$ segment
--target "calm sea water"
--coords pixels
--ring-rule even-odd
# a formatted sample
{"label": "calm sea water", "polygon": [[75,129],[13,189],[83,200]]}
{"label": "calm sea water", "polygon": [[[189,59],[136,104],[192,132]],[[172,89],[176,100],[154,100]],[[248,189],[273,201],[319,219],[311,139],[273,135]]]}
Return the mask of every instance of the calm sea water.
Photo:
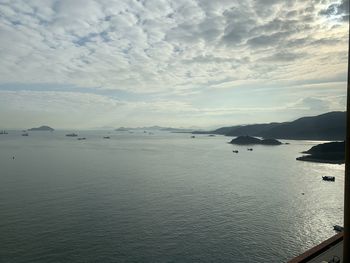
{"label": "calm sea water", "polygon": [[[231,138],[221,136],[211,137],[204,135],[191,139],[189,134],[176,134],[156,132],[152,135],[142,133],[92,132],[80,132],[87,140],[81,141],[64,136],[65,132],[32,132],[29,137],[22,137],[18,131],[0,137],[0,262],[210,262],[283,262],[333,235],[332,225],[337,224],[342,225],[344,166],[302,162],[294,160],[300,153],[318,142],[290,141],[291,145],[271,146],[255,146],[251,153],[242,147],[226,144]],[[337,177],[334,183],[321,181],[323,174]],[[110,140],[102,139],[106,135],[112,136]],[[235,149],[239,150],[238,155],[231,152]]]}

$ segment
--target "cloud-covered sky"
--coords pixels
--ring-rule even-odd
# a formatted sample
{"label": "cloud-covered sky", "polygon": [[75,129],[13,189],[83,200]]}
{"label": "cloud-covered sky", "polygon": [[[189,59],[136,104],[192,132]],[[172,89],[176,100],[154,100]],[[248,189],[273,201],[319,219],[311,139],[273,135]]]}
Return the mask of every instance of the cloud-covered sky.
{"label": "cloud-covered sky", "polygon": [[155,125],[183,127],[197,126],[206,127],[244,123],[255,123],[290,120],[303,116],[345,109],[349,7],[349,0],[251,0],[243,1],[215,0],[176,0],[0,0],[0,126],[16,128],[47,124],[57,128],[84,128],[104,126],[136,126]]}

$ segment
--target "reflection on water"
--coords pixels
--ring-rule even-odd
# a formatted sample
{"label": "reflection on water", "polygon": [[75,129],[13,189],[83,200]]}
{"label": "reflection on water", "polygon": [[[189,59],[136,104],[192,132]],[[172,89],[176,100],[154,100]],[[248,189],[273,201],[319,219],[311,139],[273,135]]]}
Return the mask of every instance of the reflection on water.
{"label": "reflection on water", "polygon": [[[198,135],[194,140],[187,134],[156,133],[151,135],[140,133],[112,133],[109,140],[102,140],[106,133],[94,131],[78,134],[88,139],[83,141],[65,137],[65,132],[44,133],[38,132],[25,137],[13,133],[0,137],[0,219],[1,245],[0,256],[3,262],[195,262],[283,262],[329,237],[334,234],[332,228],[334,224],[342,225],[343,185],[344,166],[295,161],[300,152],[310,148],[314,142],[290,141],[291,145],[271,146],[255,146],[253,151],[247,151],[245,146],[233,146],[226,143],[230,138],[218,136],[212,137]],[[337,177],[334,183],[321,181],[324,174]],[[233,148],[238,149],[238,154],[232,154]]]}

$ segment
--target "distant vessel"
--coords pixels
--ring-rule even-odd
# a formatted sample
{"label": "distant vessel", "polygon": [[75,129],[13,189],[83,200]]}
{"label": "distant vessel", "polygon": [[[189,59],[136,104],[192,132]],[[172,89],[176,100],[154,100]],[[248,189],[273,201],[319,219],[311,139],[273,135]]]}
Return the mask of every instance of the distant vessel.
{"label": "distant vessel", "polygon": [[103,139],[110,139],[110,137],[108,136],[104,136]]}
{"label": "distant vessel", "polygon": [[195,138],[195,136],[191,136],[191,138]]}
{"label": "distant vessel", "polygon": [[0,134],[9,134],[4,130],[2,130],[1,132],[0,130]]}
{"label": "distant vessel", "polygon": [[234,153],[238,153],[240,151],[236,150],[231,151]]}
{"label": "distant vessel", "polygon": [[335,177],[333,176],[322,176],[322,179],[326,181],[335,181]]}
{"label": "distant vessel", "polygon": [[81,137],[76,139],[80,140],[86,140],[86,138],[84,137]]}
{"label": "distant vessel", "polygon": [[23,133],[22,136],[29,136],[29,134],[27,133]]}
{"label": "distant vessel", "polygon": [[249,148],[246,150],[250,151],[253,151],[253,148]]}
{"label": "distant vessel", "polygon": [[66,134],[66,136],[71,137],[77,137],[78,135],[74,133],[68,133],[70,134]]}

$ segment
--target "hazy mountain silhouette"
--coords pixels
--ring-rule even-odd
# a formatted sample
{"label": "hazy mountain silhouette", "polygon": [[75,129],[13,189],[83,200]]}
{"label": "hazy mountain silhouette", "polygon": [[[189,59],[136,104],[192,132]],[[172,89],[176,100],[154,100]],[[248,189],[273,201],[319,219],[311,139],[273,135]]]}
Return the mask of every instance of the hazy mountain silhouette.
{"label": "hazy mountain silhouette", "polygon": [[275,123],[261,124],[243,125],[219,128],[213,131],[205,132],[193,132],[198,134],[202,133],[205,134],[209,133],[216,134],[220,134],[228,136],[243,136],[241,135],[255,136],[267,138],[292,139],[309,140],[345,140],[346,118],[346,112],[330,112],[321,115],[309,117],[304,117],[291,122]]}

